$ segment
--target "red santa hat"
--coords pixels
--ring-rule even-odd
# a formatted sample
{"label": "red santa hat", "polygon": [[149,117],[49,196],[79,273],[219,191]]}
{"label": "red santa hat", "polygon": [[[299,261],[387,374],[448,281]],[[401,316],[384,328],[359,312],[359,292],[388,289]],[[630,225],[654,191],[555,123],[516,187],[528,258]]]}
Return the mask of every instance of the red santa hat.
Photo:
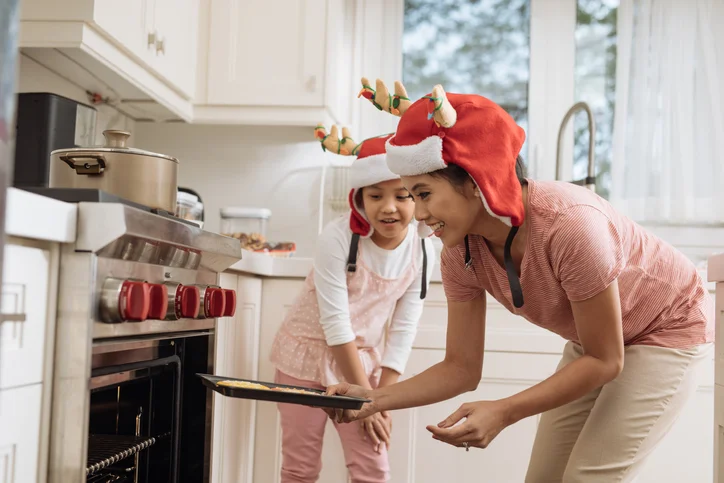
{"label": "red santa hat", "polygon": [[451,162],[466,170],[479,189],[483,205],[490,214],[513,228],[522,225],[525,215],[520,184],[515,173],[516,160],[525,140],[525,132],[504,109],[483,96],[464,94],[446,94],[441,86],[436,86],[431,94],[413,103],[402,115],[396,134],[387,141],[387,162],[391,171],[401,176],[412,176],[425,174],[446,168]]}
{"label": "red santa hat", "polygon": [[[440,85],[434,87],[432,93],[401,109],[396,113],[401,117],[395,135],[387,140],[387,163],[391,171],[401,176],[413,176],[426,174],[446,168],[451,163],[458,165],[468,173],[478,188],[483,205],[489,214],[511,227],[505,246],[505,263],[515,307],[523,306],[523,297],[519,279],[510,255],[510,249],[515,235],[525,216],[521,186],[516,174],[516,161],[525,139],[525,132],[504,109],[483,96],[467,94],[446,94]],[[466,235],[466,267],[470,266],[472,261]],[[396,92],[404,92],[396,86]]]}
{"label": "red santa hat", "polygon": [[351,139],[348,128],[342,128],[342,139],[338,138],[337,126],[333,126],[328,135],[324,126],[318,126],[315,130],[315,136],[321,141],[323,149],[343,155],[356,156],[349,169],[349,183],[350,187],[349,204],[351,209],[350,222],[351,231],[363,237],[368,237],[372,235],[373,229],[364,211],[364,207],[357,204],[357,194],[362,188],[386,181],[399,179],[399,175],[395,174],[388,168],[385,149],[386,143],[392,134],[371,138],[357,144]]}

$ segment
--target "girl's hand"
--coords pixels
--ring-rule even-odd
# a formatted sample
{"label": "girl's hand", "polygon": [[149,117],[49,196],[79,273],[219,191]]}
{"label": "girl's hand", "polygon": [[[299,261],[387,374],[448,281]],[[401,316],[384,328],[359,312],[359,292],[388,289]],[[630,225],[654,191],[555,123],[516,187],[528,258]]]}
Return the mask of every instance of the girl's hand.
{"label": "girl's hand", "polygon": [[[433,434],[433,438],[457,447],[463,447],[465,442],[470,447],[486,448],[495,437],[511,423],[507,404],[500,401],[480,401],[464,404],[456,411],[436,426],[427,426],[428,431]],[[466,419],[463,423],[455,426],[461,419]]]}
{"label": "girl's hand", "polygon": [[328,408],[324,409],[331,419],[338,423],[347,423],[364,419],[379,412],[373,399],[372,394],[372,390],[363,387],[344,382],[328,387],[326,391],[326,395],[341,395],[366,399],[372,399],[372,402],[364,404],[360,410],[347,410]]}
{"label": "girl's hand", "polygon": [[360,429],[364,439],[370,438],[376,452],[381,453],[382,445],[384,443],[389,451],[391,439],[391,433],[392,427],[391,422],[391,418],[386,412],[374,414],[360,421]]}

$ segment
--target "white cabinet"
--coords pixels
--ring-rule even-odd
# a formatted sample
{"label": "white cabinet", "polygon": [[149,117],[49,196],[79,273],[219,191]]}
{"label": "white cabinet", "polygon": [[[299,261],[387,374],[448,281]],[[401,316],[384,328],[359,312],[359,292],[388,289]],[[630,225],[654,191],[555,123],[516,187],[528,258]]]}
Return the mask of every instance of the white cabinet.
{"label": "white cabinet", "polygon": [[[254,379],[258,377],[258,360],[262,282],[260,278],[223,273],[220,282],[221,287],[237,290],[237,306],[235,316],[219,318],[216,331],[216,350],[215,373],[220,376]],[[229,398],[214,393],[214,405],[211,483],[252,483],[254,452],[254,439],[257,402],[249,400]]]}
{"label": "white cabinet", "polygon": [[[287,312],[304,286],[304,279],[264,279],[262,298],[262,315],[259,358],[259,379],[263,381],[273,381],[275,370],[269,359],[271,346],[277,331],[281,325]],[[257,406],[257,413],[254,467],[254,482],[279,483],[281,471],[281,431],[279,415],[275,403],[261,402]],[[331,422],[327,424],[322,455],[323,467],[318,483],[337,483],[347,481],[347,472],[339,439]]]}
{"label": "white cabinet", "polygon": [[2,315],[0,326],[0,483],[42,483],[46,481],[49,434],[50,399],[52,388],[52,369],[55,327],[59,249],[57,244],[7,237],[4,252],[2,289],[0,302]]}
{"label": "white cabinet", "polygon": [[713,425],[714,448],[714,459],[713,463],[714,469],[714,483],[724,483],[724,343],[722,339],[724,332],[724,255],[719,255],[709,260],[710,280],[716,281],[716,308],[715,312],[716,330],[715,352],[714,417]]}
{"label": "white cabinet", "polygon": [[191,121],[193,97],[195,93],[199,0],[131,0],[124,2],[109,0],[24,0],[21,5],[20,46],[24,54],[86,89],[109,97],[112,103],[124,101],[124,111],[140,119],[156,116],[162,119],[175,118]]}
{"label": "white cabinet", "polygon": [[212,2],[209,47],[210,53],[208,70],[209,82],[208,103],[219,105],[278,106],[307,106],[322,105],[325,67],[325,25],[327,2],[323,0],[290,1],[286,0],[260,0],[256,1],[223,0]]}
{"label": "white cabinet", "polygon": [[[563,345],[559,338],[506,311],[502,306],[489,297],[486,333],[486,347],[483,377],[476,391],[434,405],[393,412],[393,430],[390,460],[393,481],[413,481],[417,483],[436,483],[442,481],[470,481],[513,482],[523,481],[535,435],[538,417],[528,418],[504,430],[485,451],[473,450],[469,453],[432,439],[425,426],[440,422],[465,402],[506,397],[521,391],[542,380],[555,371]],[[412,377],[444,359],[447,319],[447,304],[441,284],[434,283],[430,287],[410,359],[403,379]]]}
{"label": "white cabinet", "polygon": [[121,4],[113,0],[95,0],[93,22],[119,42],[122,47],[145,62],[154,72],[162,77],[174,88],[180,90],[189,100],[194,96],[199,0],[132,0]]}
{"label": "white cabinet", "polygon": [[45,336],[49,318],[55,315],[48,313],[50,265],[50,250],[36,247],[9,244],[5,246],[2,291],[2,313],[6,321],[0,324],[0,389],[15,387],[42,382],[45,359]]}
{"label": "white cabinet", "polygon": [[[357,85],[351,80],[354,66],[352,28],[353,15],[351,2],[339,0],[216,0],[210,6],[209,19],[206,93],[197,100],[194,116],[196,122],[222,123],[281,124],[312,126],[321,121],[333,120],[342,123],[350,122],[350,110]],[[345,96],[337,95],[342,90]]]}
{"label": "white cabinet", "polygon": [[[485,361],[482,381],[477,390],[434,405],[393,412],[393,436],[390,458],[393,482],[436,483],[442,481],[468,481],[476,478],[494,482],[524,481],[537,427],[538,417],[529,418],[505,429],[486,450],[469,453],[433,440],[424,426],[438,423],[465,402],[503,398],[525,389],[554,374],[565,342],[561,338],[510,313],[490,296],[488,302]],[[640,482],[675,483],[681,481],[710,481],[712,470],[710,460],[713,447],[713,434],[709,429],[713,424],[713,362],[701,375],[699,389],[664,442],[655,452],[639,478]],[[444,358],[447,317],[447,306],[441,283],[432,283],[404,379],[418,374]],[[274,368],[269,362],[269,353],[274,336],[303,285],[303,280],[264,279],[262,294],[258,379],[269,381],[274,378]],[[279,482],[281,463],[281,431],[276,404],[259,402],[257,406],[254,469],[254,482]],[[331,422],[327,427],[323,452],[323,467],[319,483],[337,483],[347,478],[342,449]]]}
{"label": "white cabinet", "polygon": [[[92,15],[92,21],[96,24],[128,51],[140,58],[145,58],[147,49],[146,37],[151,27],[147,13],[148,2],[144,0],[128,0],[121,5],[115,0],[95,0]],[[32,5],[34,1],[27,2]]]}
{"label": "white cabinet", "polygon": [[[153,8],[149,10],[149,15],[154,19],[148,35],[143,37],[149,47],[147,52],[153,56],[148,61],[154,69],[190,99],[194,98],[196,77],[197,40],[199,0],[152,0]],[[153,40],[153,47],[149,46]]]}
{"label": "white cabinet", "polygon": [[45,481],[45,477],[39,473],[39,457],[41,453],[40,449],[42,384],[35,384],[7,390],[0,390],[0,446],[0,483],[36,483],[40,481]]}

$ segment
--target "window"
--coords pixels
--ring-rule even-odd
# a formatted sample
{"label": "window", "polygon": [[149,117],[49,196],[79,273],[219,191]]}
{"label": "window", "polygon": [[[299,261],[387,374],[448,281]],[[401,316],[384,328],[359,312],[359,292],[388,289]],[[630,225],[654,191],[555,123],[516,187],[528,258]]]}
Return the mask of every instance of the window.
{"label": "window", "polygon": [[[596,126],[595,133],[595,165],[597,177],[596,190],[599,195],[608,198],[611,190],[611,173],[613,129],[615,100],[616,61],[617,51],[617,13],[619,0],[577,0],[577,6],[575,68],[575,89],[576,101],[583,101],[589,104],[593,113]],[[587,176],[589,136],[586,115],[579,112],[573,120],[574,130],[573,179],[583,179]]]}
{"label": "window", "polygon": [[[475,93],[488,97],[506,109],[524,129],[528,131],[528,93],[530,53],[530,0],[405,0],[404,10],[403,59],[403,82],[412,100],[417,99],[429,93],[434,85],[441,84],[449,92]],[[526,158],[527,142],[521,154]]]}

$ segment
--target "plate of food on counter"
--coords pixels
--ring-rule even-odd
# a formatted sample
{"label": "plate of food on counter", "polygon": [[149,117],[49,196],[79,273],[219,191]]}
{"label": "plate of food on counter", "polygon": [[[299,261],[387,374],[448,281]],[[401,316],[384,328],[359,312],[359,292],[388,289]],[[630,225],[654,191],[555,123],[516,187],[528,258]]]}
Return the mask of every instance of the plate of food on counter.
{"label": "plate of food on counter", "polygon": [[274,257],[285,258],[291,257],[296,252],[296,244],[293,242],[268,242],[263,234],[255,233],[244,233],[237,232],[233,233],[223,233],[223,235],[235,238],[241,241],[241,248],[251,251],[267,254]]}
{"label": "plate of food on counter", "polygon": [[285,403],[319,407],[325,407],[341,409],[360,409],[363,404],[370,401],[366,399],[336,395],[332,396],[326,395],[324,391],[310,388],[242,379],[224,377],[206,374],[197,374],[201,379],[204,385],[218,393],[228,397]]}

